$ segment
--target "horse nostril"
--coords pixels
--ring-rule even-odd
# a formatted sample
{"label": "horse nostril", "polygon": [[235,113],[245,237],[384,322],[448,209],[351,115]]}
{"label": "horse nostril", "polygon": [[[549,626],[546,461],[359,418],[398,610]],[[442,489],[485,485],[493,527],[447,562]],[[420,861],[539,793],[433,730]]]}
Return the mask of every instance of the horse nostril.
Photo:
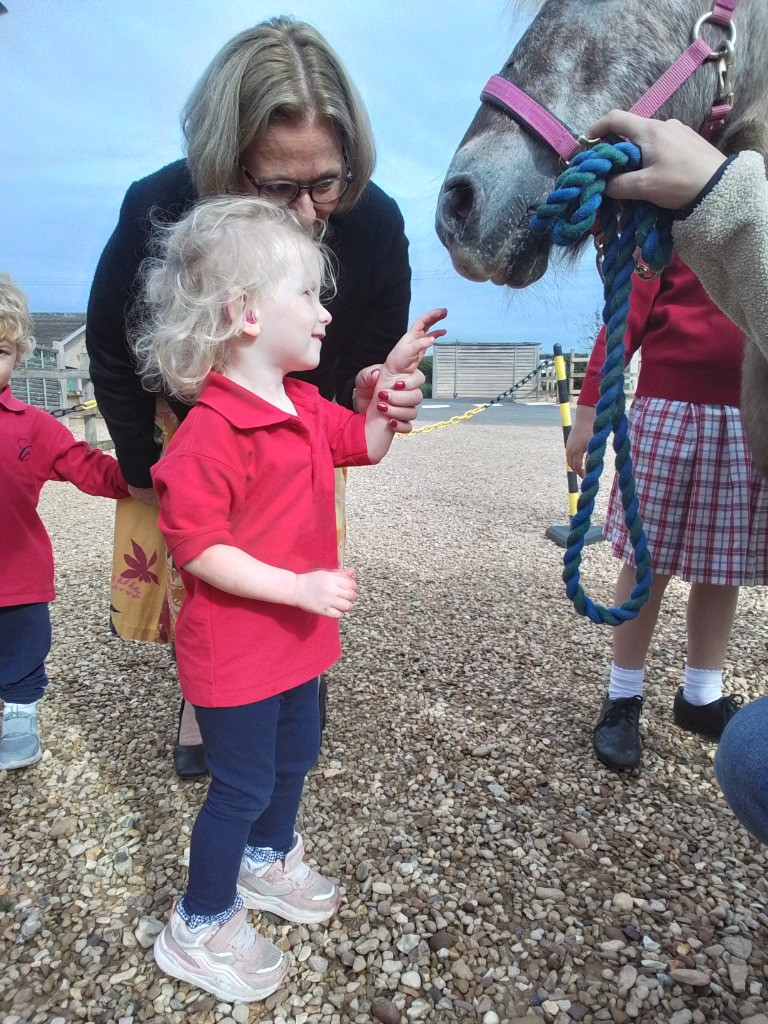
{"label": "horse nostril", "polygon": [[443,207],[447,220],[457,223],[464,223],[471,214],[475,199],[475,188],[469,179],[465,177],[459,177],[447,182],[444,188]]}

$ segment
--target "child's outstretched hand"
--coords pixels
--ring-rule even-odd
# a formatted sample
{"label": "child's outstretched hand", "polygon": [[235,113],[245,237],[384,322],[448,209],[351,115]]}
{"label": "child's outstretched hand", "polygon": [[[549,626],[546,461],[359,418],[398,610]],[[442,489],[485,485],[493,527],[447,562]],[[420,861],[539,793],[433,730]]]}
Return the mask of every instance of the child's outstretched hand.
{"label": "child's outstretched hand", "polygon": [[418,367],[428,348],[440,337],[447,333],[442,329],[431,329],[433,325],[443,319],[448,312],[445,308],[432,310],[416,319],[409,330],[394,347],[381,367],[375,385],[376,389],[371,404],[386,420],[390,431],[404,434],[410,432],[422,398],[420,387],[424,382],[424,377]]}
{"label": "child's outstretched hand", "polygon": [[352,609],[357,599],[358,594],[354,568],[332,571],[318,570],[297,575],[294,604],[306,611],[327,616],[339,620]]}
{"label": "child's outstretched hand", "polygon": [[409,373],[415,370],[428,349],[439,338],[447,334],[444,329],[431,330],[432,326],[444,319],[447,314],[447,308],[439,308],[422,315],[417,318],[407,332],[394,347],[389,354],[382,368],[378,383],[379,387],[383,386],[383,376],[387,374],[396,375]]}

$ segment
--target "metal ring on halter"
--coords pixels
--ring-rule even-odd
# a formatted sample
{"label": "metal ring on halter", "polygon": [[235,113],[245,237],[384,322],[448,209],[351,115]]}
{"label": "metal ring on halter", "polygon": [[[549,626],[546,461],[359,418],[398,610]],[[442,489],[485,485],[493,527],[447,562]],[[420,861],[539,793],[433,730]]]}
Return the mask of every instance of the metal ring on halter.
{"label": "metal ring on halter", "polygon": [[[696,21],[692,31],[692,42],[700,38],[702,28],[704,24],[709,23],[715,24],[722,28],[726,28],[712,19],[712,12],[707,12]],[[731,21],[727,25],[728,31],[727,43],[732,47],[735,42],[736,36],[735,24]],[[715,51],[710,55],[710,59],[718,59],[722,56],[719,52]]]}

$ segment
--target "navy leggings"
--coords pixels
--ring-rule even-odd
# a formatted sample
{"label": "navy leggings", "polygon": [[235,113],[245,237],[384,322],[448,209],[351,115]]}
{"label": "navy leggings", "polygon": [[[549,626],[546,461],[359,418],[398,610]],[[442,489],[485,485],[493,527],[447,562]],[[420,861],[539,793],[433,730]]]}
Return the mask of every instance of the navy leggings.
{"label": "navy leggings", "polygon": [[45,669],[45,660],[51,649],[51,623],[48,603],[33,603],[0,608],[0,698],[5,702],[29,704],[41,699],[48,681]]}
{"label": "navy leggings", "polygon": [[185,909],[192,915],[217,916],[232,907],[236,897],[236,882],[246,845],[288,850],[292,845],[294,828],[306,773],[318,762],[320,739],[318,678],[270,698],[244,706],[211,708],[195,706],[211,780],[206,799],[193,827],[190,850],[189,882],[184,901]]}

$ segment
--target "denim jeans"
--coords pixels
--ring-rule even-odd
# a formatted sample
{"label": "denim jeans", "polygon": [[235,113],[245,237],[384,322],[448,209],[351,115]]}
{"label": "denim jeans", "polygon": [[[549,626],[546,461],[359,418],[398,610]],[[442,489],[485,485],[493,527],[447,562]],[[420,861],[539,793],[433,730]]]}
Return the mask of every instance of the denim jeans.
{"label": "denim jeans", "polygon": [[762,843],[768,845],[768,696],[764,696],[750,703],[736,714],[725,728],[715,756],[715,772],[724,795],[734,813],[744,827]]}
{"label": "denim jeans", "polygon": [[211,780],[206,799],[193,828],[190,846],[189,884],[184,900],[185,910],[196,916],[214,917],[228,910],[236,899],[236,882],[246,845],[279,850],[290,849],[305,777],[318,760],[320,743],[318,677],[276,696],[244,706],[211,708],[195,706]]}

